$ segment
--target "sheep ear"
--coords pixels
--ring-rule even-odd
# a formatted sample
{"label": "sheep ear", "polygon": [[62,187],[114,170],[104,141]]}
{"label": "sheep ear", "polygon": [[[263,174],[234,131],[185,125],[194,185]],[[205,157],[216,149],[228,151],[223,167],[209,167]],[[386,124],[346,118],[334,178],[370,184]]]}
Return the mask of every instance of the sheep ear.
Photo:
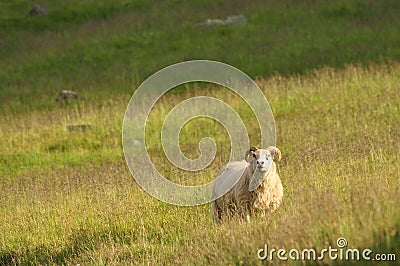
{"label": "sheep ear", "polygon": [[254,146],[252,146],[252,148],[251,146],[247,152],[246,152],[245,156],[245,160],[248,162],[250,162],[253,154],[258,148]]}
{"label": "sheep ear", "polygon": [[274,160],[278,162],[280,161],[282,157],[281,152],[277,147],[273,146],[269,146],[267,149],[270,151],[273,156]]}

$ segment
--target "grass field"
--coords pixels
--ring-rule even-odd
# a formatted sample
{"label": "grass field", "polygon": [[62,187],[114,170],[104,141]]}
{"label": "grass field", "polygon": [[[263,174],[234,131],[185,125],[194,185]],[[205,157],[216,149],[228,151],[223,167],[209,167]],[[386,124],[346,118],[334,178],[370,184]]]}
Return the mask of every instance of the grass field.
{"label": "grass field", "polygon": [[[395,253],[400,260],[400,162],[400,62],[400,21],[397,15],[400,8],[398,1],[339,1],[335,2],[253,1],[250,5],[240,1],[116,1],[108,3],[93,1],[41,2],[51,10],[48,16],[28,17],[31,1],[0,2],[0,216],[0,265],[125,265],[256,265],[264,263],[257,258],[257,251],[266,244],[273,248],[298,249],[335,247],[336,239],[345,236],[351,248],[370,248],[374,253]],[[219,60],[232,64],[253,76],[271,104],[277,128],[277,144],[284,156],[279,168],[285,192],[284,204],[269,218],[256,217],[249,223],[235,219],[219,226],[212,225],[209,205],[193,207],[176,207],[156,200],[139,188],[126,167],[121,146],[121,130],[124,112],[133,91],[150,74],[172,63],[197,58]],[[253,144],[259,144],[259,131],[254,116],[237,96],[213,85],[194,84],[164,96],[149,118],[149,150],[154,160],[165,160],[158,137],[162,119],[175,104],[192,96],[209,95],[224,100],[238,112],[244,120]],[[228,137],[222,127],[207,118],[187,123],[180,137],[182,150],[190,157],[198,156],[197,146],[200,139],[209,135],[217,141],[217,158],[207,171],[195,174],[184,172],[167,165],[162,169],[172,180],[184,184],[197,180],[203,182],[212,180],[229,152]],[[247,17],[247,24],[198,29],[194,25],[210,17],[220,18],[242,13]],[[54,100],[61,89],[71,89],[83,96],[82,100],[59,106]],[[67,125],[90,124],[94,128],[84,132],[69,132]]]}
{"label": "grass field", "polygon": [[[0,83],[4,84],[1,88],[0,99],[2,110],[5,102],[19,110],[31,107],[48,109],[53,101],[53,95],[62,89],[72,89],[90,98],[103,98],[123,92],[131,94],[134,87],[157,70],[168,65],[190,59],[210,59],[224,62],[239,68],[253,77],[270,75],[276,72],[283,74],[300,73],[324,66],[341,67],[346,63],[358,63],[381,62],[400,57],[400,20],[398,15],[400,4],[396,1],[300,1],[252,1],[248,3],[239,0],[227,1],[176,1],[119,0],[108,3],[87,0],[83,1],[69,0],[62,4],[47,0],[40,1],[50,10],[49,16],[27,17],[32,1],[0,1]],[[234,25],[211,28],[197,28],[196,24],[210,18],[224,19],[230,15],[237,15],[243,13],[249,22],[244,25]]]}

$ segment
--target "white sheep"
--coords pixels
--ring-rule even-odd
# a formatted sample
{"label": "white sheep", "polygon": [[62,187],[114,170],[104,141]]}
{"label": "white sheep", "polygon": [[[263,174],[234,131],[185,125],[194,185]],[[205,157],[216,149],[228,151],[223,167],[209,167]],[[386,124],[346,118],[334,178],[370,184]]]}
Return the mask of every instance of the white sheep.
{"label": "white sheep", "polygon": [[281,203],[283,195],[283,189],[282,184],[276,169],[276,163],[272,160],[280,161],[281,157],[281,153],[278,148],[271,146],[266,149],[259,149],[255,147],[251,147],[246,153],[245,160],[236,162],[230,163],[224,168],[219,171],[218,176],[225,171],[224,176],[221,180],[215,182],[213,188],[213,198],[223,193],[223,190],[226,185],[226,180],[236,172],[244,172],[232,189],[222,196],[216,199],[212,203],[212,216],[215,223],[221,220],[226,216],[229,216],[234,214],[238,214],[249,219],[249,215],[259,211],[263,213],[272,212],[276,210]]}

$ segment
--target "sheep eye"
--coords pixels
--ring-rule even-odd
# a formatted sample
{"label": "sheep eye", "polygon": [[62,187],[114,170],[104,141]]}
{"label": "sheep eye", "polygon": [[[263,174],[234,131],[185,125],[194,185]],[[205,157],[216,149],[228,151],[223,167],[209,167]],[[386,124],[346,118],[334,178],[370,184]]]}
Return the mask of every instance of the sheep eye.
{"label": "sheep eye", "polygon": [[253,157],[256,158],[256,154],[253,153]]}

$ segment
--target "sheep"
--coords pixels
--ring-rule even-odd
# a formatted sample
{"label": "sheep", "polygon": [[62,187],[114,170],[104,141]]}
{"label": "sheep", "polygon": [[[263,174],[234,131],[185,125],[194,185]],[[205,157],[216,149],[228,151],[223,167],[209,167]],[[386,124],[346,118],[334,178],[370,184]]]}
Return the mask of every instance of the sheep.
{"label": "sheep", "polygon": [[[264,214],[273,212],[278,208],[281,203],[283,195],[283,187],[276,169],[275,159],[278,163],[281,159],[281,153],[279,149],[271,145],[267,149],[259,149],[256,147],[252,147],[245,153],[245,160],[230,163],[224,168],[219,171],[218,176],[224,172],[225,177],[218,181],[214,182],[212,194],[215,199],[212,202],[212,217],[214,222],[221,221],[226,216],[237,214],[250,220],[250,215],[256,212],[260,212]],[[229,191],[219,198],[216,198],[223,191],[224,183],[236,171],[244,172],[237,182]]]}

